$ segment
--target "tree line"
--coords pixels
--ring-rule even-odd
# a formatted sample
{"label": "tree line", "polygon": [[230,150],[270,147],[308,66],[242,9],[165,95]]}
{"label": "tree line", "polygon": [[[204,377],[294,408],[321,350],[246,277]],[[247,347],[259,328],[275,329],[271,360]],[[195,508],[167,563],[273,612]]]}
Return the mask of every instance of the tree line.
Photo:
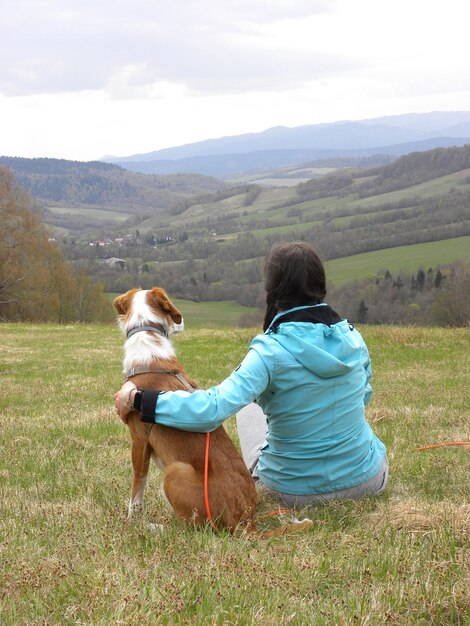
{"label": "tree line", "polygon": [[470,263],[456,263],[442,267],[421,269],[416,273],[399,272],[394,274],[386,269],[374,278],[357,281],[338,288],[329,289],[328,301],[346,318],[353,323],[362,324],[408,324],[464,327],[470,325]]}

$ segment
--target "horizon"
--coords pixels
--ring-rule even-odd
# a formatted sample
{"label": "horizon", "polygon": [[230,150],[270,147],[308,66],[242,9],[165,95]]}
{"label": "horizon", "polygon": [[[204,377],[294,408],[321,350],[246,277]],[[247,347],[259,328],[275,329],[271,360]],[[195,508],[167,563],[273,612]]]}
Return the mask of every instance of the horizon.
{"label": "horizon", "polygon": [[87,163],[94,162],[113,162],[107,160],[144,156],[161,150],[177,148],[200,144],[210,141],[215,141],[243,136],[248,136],[257,135],[278,129],[287,129],[306,128],[314,126],[320,126],[337,125],[351,123],[358,123],[378,121],[388,118],[393,118],[409,116],[423,116],[437,114],[470,114],[470,110],[466,111],[461,109],[448,111],[440,110],[427,111],[421,113],[412,111],[390,115],[382,115],[369,118],[332,120],[331,122],[321,122],[309,124],[295,125],[285,125],[281,124],[262,129],[263,130],[243,133],[231,134],[227,134],[216,137],[206,137],[200,140],[176,145],[174,144],[146,152],[138,152],[131,154],[120,155],[112,154],[106,154],[96,158],[87,159],[73,158],[68,158],[64,156],[51,156],[46,154],[42,155],[28,156],[21,154],[12,154],[0,153],[0,157],[32,159],[52,159]]}

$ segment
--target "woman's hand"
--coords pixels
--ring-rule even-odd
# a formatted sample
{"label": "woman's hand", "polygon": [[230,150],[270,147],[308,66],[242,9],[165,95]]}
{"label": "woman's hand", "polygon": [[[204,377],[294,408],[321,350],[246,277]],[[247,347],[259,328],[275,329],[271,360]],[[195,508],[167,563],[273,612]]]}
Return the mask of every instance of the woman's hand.
{"label": "woman's hand", "polygon": [[115,405],[116,411],[123,423],[127,423],[128,414],[130,413],[136,389],[137,389],[136,385],[132,381],[127,381],[115,395],[114,397],[115,401]]}

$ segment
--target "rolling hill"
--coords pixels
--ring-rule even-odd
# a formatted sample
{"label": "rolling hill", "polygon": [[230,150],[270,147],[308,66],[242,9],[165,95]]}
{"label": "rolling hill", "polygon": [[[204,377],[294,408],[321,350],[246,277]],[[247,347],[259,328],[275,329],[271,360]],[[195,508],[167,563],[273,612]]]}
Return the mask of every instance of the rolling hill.
{"label": "rolling hill", "polygon": [[[109,253],[127,260],[127,272],[104,270],[98,275],[116,290],[125,282],[147,286],[157,283],[163,284],[176,296],[201,300],[237,300],[245,304],[256,305],[261,290],[262,260],[272,243],[282,240],[304,239],[313,243],[334,273],[330,277],[338,285],[383,269],[414,271],[456,261],[470,261],[470,145],[459,148],[439,149],[407,155],[382,167],[370,169],[341,169],[296,187],[264,188],[255,185],[235,186],[205,197],[195,197],[182,206],[164,224],[159,214],[150,215],[132,226],[139,229],[142,238],[133,249],[110,248]],[[168,237],[173,245],[157,245]]]}
{"label": "rolling hill", "polygon": [[13,172],[16,182],[33,196],[36,204],[42,211],[44,221],[62,232],[80,233],[85,234],[101,229],[109,228],[136,215],[151,211],[164,215],[189,196],[222,190],[227,186],[217,179],[196,174],[175,174],[164,176],[151,176],[130,172],[116,165],[99,162],[82,162],[44,158],[32,159],[0,156],[0,164]]}
{"label": "rolling hill", "polygon": [[[104,282],[110,291],[119,291],[138,284],[144,287],[162,283],[174,296],[199,300],[236,300],[245,304],[256,305],[261,290],[262,260],[272,243],[281,240],[304,239],[312,242],[336,275],[336,284],[369,275],[374,269],[415,270],[424,265],[433,267],[459,260],[470,261],[470,146],[412,153],[380,167],[368,168],[343,168],[294,187],[263,187],[251,184],[228,186],[216,180],[193,176],[156,177],[130,173],[110,164],[81,164],[50,160],[40,163],[18,160],[28,171],[23,174],[48,209],[43,209],[43,218],[59,237],[66,257],[75,262],[88,261],[95,276]],[[47,197],[54,185],[71,193],[69,205],[62,204],[68,196]],[[87,196],[86,180],[95,171],[92,187],[95,197]],[[100,262],[109,256],[121,259],[120,267]],[[103,246],[82,246],[91,239],[107,239]],[[169,200],[165,207],[160,192]],[[125,185],[136,184],[135,191]]]}

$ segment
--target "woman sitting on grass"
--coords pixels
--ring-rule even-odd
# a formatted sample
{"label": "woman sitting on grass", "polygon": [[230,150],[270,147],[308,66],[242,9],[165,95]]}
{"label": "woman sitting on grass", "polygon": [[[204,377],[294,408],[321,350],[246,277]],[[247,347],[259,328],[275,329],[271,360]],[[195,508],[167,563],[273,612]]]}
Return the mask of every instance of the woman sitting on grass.
{"label": "woman sitting on grass", "polygon": [[[385,447],[373,433],[365,417],[365,407],[372,393],[369,383],[371,368],[368,350],[359,332],[323,302],[326,293],[324,268],[313,248],[303,241],[275,245],[266,259],[265,268],[267,303],[263,333],[254,338],[244,359],[237,369],[220,384],[208,390],[164,392],[144,391],[139,397],[142,420],[188,431],[203,432],[213,431],[229,416],[237,414],[237,425],[243,457],[259,489],[268,492],[288,507],[301,507],[333,500],[353,499],[383,493],[388,479],[388,464]],[[115,397],[117,411],[124,423],[129,410],[126,405],[129,397],[133,403],[135,385],[128,380]]]}

